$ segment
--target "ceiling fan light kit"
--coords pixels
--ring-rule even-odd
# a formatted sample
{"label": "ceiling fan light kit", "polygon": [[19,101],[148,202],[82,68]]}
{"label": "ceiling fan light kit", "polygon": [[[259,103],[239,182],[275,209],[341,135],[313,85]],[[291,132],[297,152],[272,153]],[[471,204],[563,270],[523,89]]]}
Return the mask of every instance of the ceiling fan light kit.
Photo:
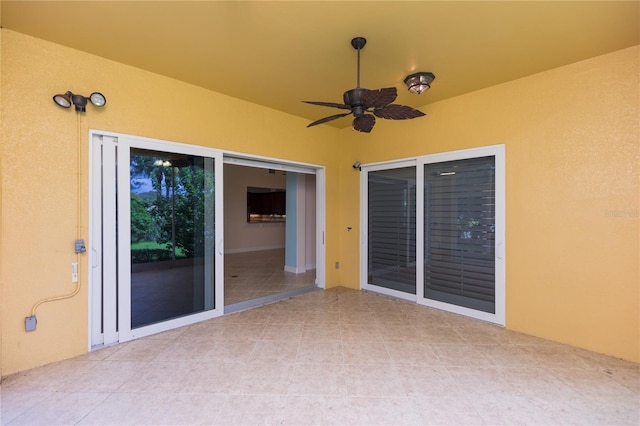
{"label": "ceiling fan light kit", "polygon": [[[377,118],[400,120],[417,118],[426,114],[411,107],[392,103],[397,97],[397,91],[395,87],[371,90],[360,87],[360,50],[366,45],[366,39],[362,37],[357,37],[351,40],[351,44],[357,51],[357,87],[347,91],[343,94],[344,104],[314,101],[302,101],[310,104],[335,108],[350,111],[343,113],[337,114],[314,121],[306,127],[310,127],[328,122],[351,114],[355,117],[352,123],[352,128],[358,132],[370,133],[375,124]],[[429,73],[433,77],[429,83],[436,77]]]}
{"label": "ceiling fan light kit", "polygon": [[414,93],[419,95],[424,91],[429,89],[433,80],[435,79],[435,75],[430,72],[418,72],[407,76],[404,80],[404,82],[407,86],[409,92]]}

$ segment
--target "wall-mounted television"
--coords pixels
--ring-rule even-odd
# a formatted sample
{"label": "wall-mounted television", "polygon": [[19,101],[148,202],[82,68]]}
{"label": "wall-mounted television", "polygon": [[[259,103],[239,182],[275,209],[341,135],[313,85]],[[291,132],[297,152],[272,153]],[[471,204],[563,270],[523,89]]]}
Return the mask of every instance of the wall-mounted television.
{"label": "wall-mounted television", "polygon": [[286,189],[251,187],[247,187],[247,223],[254,223],[286,222]]}

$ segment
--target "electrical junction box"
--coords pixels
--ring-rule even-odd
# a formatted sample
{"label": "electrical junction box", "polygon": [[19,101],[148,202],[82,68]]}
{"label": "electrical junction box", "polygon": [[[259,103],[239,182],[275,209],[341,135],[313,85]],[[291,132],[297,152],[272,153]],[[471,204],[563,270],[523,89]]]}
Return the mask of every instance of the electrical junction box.
{"label": "electrical junction box", "polygon": [[36,329],[37,321],[36,317],[37,316],[34,315],[27,317],[25,319],[25,331],[30,332],[28,331],[33,331]]}
{"label": "electrical junction box", "polygon": [[75,240],[75,246],[74,244],[75,252],[76,253],[82,253],[86,252],[86,248],[85,243],[83,239],[78,239],[80,240]]}

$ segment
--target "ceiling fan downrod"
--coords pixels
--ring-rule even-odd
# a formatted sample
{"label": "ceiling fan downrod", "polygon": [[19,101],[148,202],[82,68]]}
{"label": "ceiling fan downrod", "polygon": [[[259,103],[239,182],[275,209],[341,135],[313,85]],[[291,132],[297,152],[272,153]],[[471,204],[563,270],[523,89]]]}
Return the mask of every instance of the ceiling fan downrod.
{"label": "ceiling fan downrod", "polygon": [[357,88],[360,88],[360,50],[364,47],[366,43],[366,39],[363,37],[357,37],[352,39],[351,44],[357,51]]}

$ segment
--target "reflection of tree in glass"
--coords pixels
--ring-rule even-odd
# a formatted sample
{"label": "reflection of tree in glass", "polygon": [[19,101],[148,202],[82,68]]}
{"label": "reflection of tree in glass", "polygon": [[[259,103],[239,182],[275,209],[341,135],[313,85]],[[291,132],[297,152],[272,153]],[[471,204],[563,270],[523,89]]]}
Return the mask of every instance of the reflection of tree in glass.
{"label": "reflection of tree in glass", "polygon": [[458,226],[461,230],[460,237],[464,239],[469,239],[473,238],[473,233],[474,227],[480,225],[480,220],[476,218],[472,217],[468,217],[466,213],[462,212],[463,213],[459,213],[457,221]]}
{"label": "reflection of tree in glass", "polygon": [[136,194],[132,193],[131,196],[131,243],[137,243],[145,241],[156,241],[160,235],[160,230],[152,215],[153,207],[150,202]]}
{"label": "reflection of tree in glass", "polygon": [[[171,258],[180,257],[194,258],[203,255],[205,238],[209,238],[213,235],[205,235],[205,199],[213,200],[214,192],[213,181],[214,177],[212,173],[208,173],[200,166],[203,158],[186,156],[174,165],[169,160],[149,155],[131,155],[131,222],[132,242],[152,241],[165,246]],[[150,181],[155,197],[144,197],[132,192],[141,188]]]}

